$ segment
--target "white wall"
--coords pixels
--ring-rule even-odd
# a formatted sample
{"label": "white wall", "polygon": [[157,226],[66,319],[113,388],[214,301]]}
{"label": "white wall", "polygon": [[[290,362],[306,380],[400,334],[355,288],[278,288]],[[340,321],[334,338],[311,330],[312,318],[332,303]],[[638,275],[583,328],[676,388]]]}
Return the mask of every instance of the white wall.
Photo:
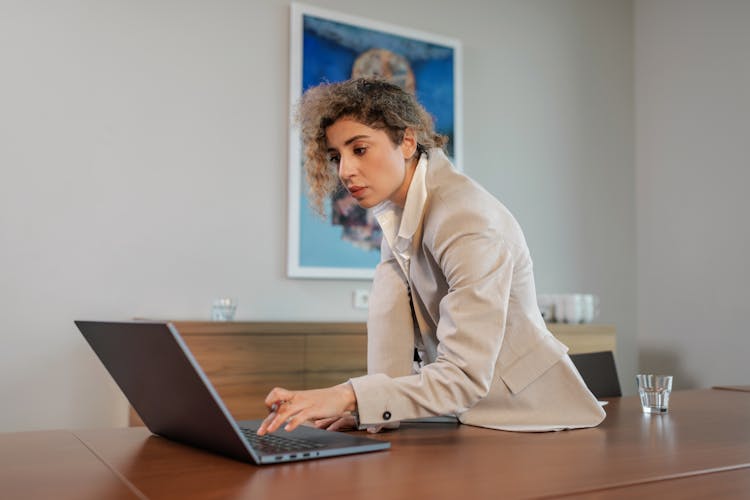
{"label": "white wall", "polygon": [[750,241],[750,200],[747,193],[750,182],[750,10],[750,2],[738,0],[638,0],[636,4],[636,42],[637,162],[638,344],[642,370],[673,372],[679,388],[725,384],[747,384],[750,379],[748,364],[750,337],[747,326]]}
{"label": "white wall", "polygon": [[[74,319],[207,318],[210,300],[217,295],[236,295],[240,301],[238,319],[289,320],[364,320],[365,314],[351,308],[351,292],[369,283],[285,279],[287,83],[288,79],[288,1],[77,1],[5,0],[0,18],[0,319],[0,431],[125,424],[125,402],[71,323]],[[509,205],[524,226],[535,261],[539,292],[591,291],[602,295],[602,321],[618,325],[618,359],[623,381],[635,372],[635,235],[632,111],[632,10],[630,0],[466,1],[442,5],[438,13],[430,0],[364,2],[310,0],[317,5],[461,39],[464,44],[465,169]]]}

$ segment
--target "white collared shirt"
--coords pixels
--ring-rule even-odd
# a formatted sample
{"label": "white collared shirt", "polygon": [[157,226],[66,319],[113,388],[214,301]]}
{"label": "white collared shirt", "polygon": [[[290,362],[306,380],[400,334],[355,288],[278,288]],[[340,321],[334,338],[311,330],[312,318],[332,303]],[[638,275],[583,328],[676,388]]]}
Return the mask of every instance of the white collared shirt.
{"label": "white collared shirt", "polygon": [[427,198],[426,180],[426,173],[428,160],[426,154],[422,154],[417,165],[408,190],[405,205],[403,209],[388,199],[373,207],[373,212],[382,230],[384,237],[403,272],[408,282],[409,272],[409,263],[413,248],[413,239],[420,222]]}

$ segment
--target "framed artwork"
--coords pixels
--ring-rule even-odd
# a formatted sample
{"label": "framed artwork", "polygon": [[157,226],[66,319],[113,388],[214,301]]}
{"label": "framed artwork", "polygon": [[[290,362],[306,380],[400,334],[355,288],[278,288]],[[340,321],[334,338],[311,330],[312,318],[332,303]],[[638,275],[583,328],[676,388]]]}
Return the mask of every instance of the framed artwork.
{"label": "framed artwork", "polygon": [[[447,152],[457,167],[461,169],[462,124],[460,67],[461,63],[461,47],[457,40],[373,21],[297,3],[291,3],[291,37],[290,102],[293,107],[306,89],[324,82],[337,82],[356,77],[377,76],[388,80],[415,94],[418,100],[434,118],[436,130],[449,138]],[[289,136],[289,179],[288,276],[295,278],[371,279],[380,257],[381,230],[369,210],[361,209],[346,191],[332,196],[326,203],[324,220],[311,207],[307,196],[308,188],[303,169],[303,155],[299,132],[292,124]]]}

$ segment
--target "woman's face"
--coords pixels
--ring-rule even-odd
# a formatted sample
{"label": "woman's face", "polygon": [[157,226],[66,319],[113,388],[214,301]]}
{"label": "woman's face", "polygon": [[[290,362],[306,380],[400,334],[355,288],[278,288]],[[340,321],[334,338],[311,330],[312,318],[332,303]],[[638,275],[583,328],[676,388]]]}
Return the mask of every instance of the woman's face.
{"label": "woman's face", "polygon": [[344,117],[339,119],[326,129],[329,162],[332,167],[337,169],[339,178],[361,207],[370,208],[387,199],[403,207],[417,160],[412,158],[416,150],[416,142],[412,131],[407,128],[401,145],[395,146],[385,131],[372,128],[353,119]]}

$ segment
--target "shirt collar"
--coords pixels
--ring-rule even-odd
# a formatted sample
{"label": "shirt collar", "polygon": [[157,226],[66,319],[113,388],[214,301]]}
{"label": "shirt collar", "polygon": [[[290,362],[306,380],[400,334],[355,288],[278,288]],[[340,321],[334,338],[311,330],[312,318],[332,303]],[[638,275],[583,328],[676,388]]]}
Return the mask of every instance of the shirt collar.
{"label": "shirt collar", "polygon": [[427,166],[427,154],[422,154],[416,168],[409,187],[398,233],[398,237],[411,241],[420,223],[427,196],[427,191],[425,182]]}
{"label": "shirt collar", "polygon": [[402,254],[408,251],[421,220],[427,198],[426,179],[426,174],[428,159],[426,154],[422,154],[414,172],[407,194],[405,205],[403,209],[391,201],[386,200],[372,208],[373,213],[378,221],[391,248]]}

